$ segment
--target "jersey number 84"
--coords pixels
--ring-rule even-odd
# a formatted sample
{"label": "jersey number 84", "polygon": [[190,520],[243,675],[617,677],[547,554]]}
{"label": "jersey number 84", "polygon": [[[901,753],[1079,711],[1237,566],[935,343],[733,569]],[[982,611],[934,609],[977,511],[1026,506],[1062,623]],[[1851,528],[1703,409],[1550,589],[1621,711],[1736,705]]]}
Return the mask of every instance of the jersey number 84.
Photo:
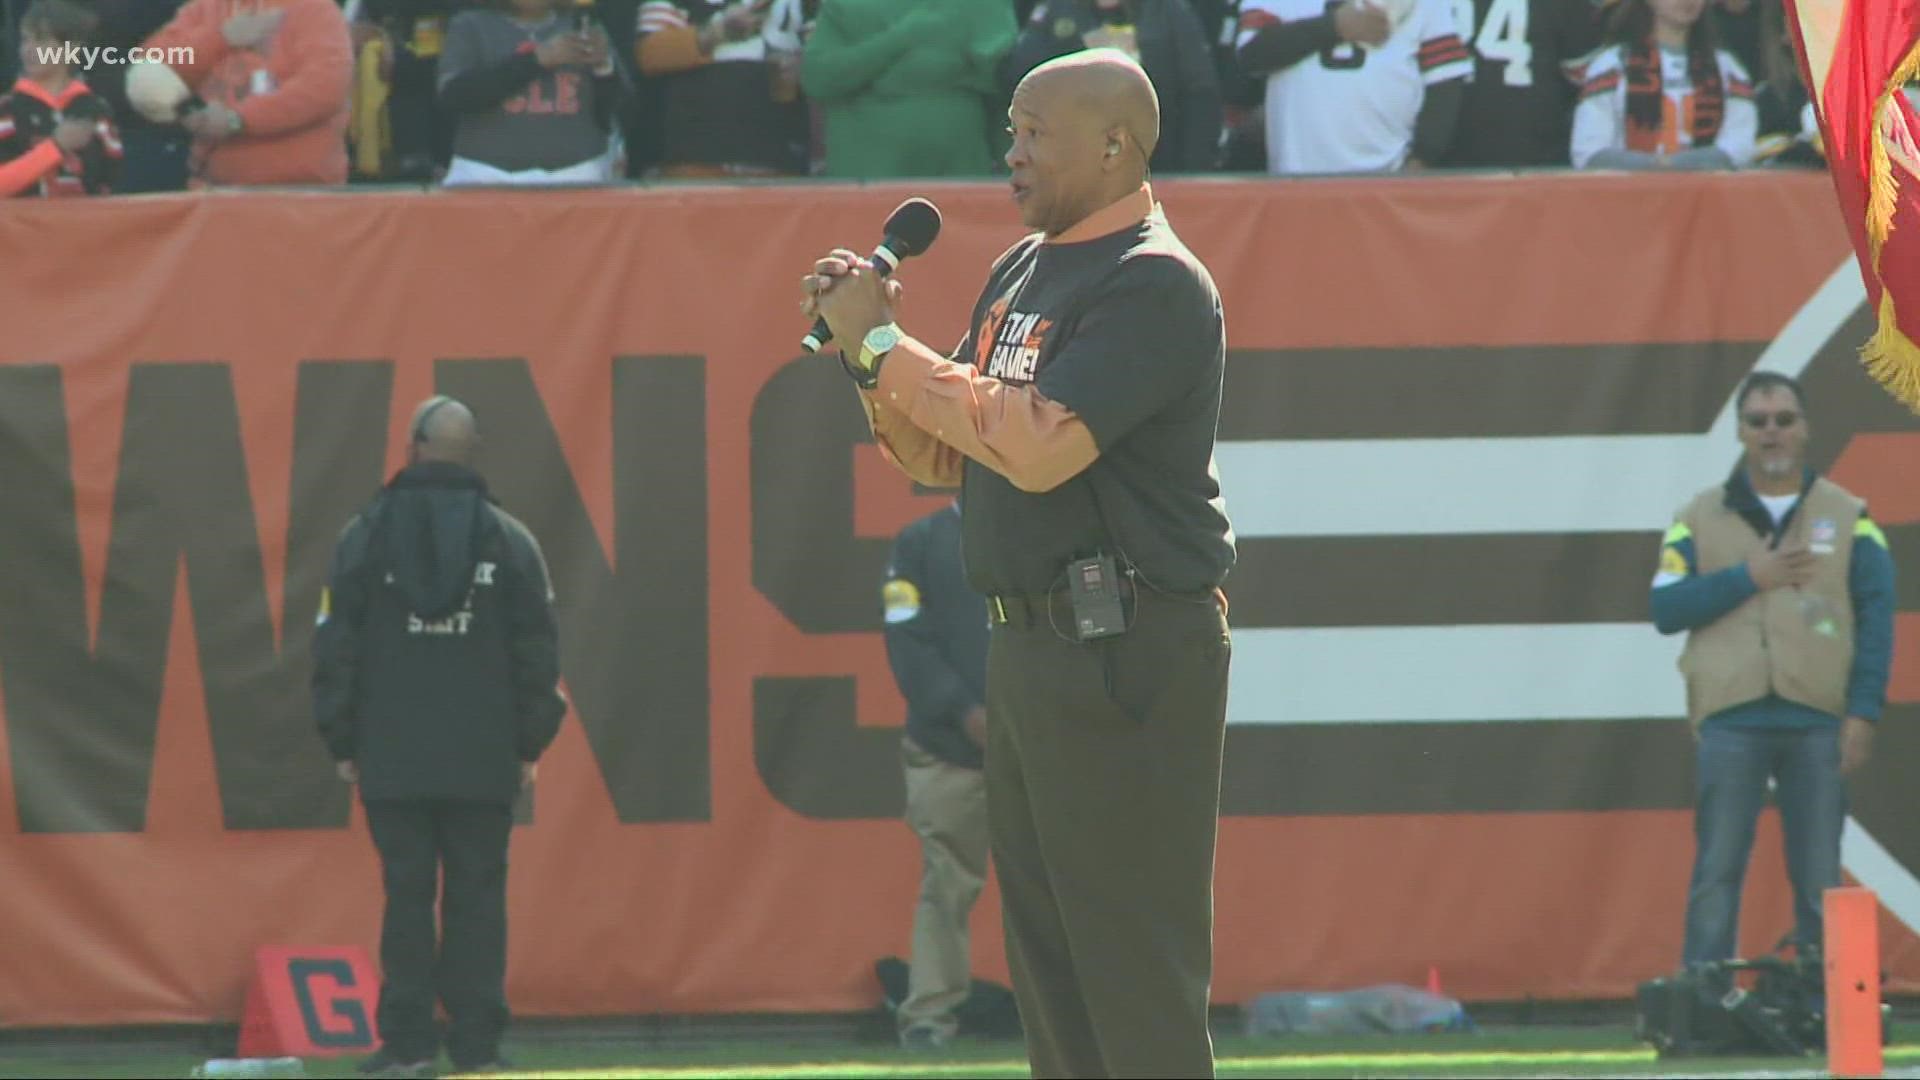
{"label": "jersey number 84", "polygon": [[[1533,84],[1532,48],[1529,37],[1530,0],[1452,0],[1456,24],[1479,60],[1504,64],[1503,79],[1505,86],[1528,87]],[[1485,4],[1484,20],[1478,15],[1481,4]]]}

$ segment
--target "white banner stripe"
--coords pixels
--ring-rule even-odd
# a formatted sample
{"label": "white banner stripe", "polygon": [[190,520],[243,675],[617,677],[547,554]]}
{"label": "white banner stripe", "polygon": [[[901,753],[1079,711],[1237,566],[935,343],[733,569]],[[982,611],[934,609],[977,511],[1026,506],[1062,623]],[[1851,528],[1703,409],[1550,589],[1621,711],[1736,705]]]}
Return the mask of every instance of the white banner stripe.
{"label": "white banner stripe", "polygon": [[1684,639],[1659,635],[1649,624],[1592,624],[1326,628],[1235,628],[1229,694],[1229,723],[1246,724],[1406,723],[1664,718],[1684,716],[1684,686],[1675,664]]}
{"label": "white banner stripe", "polygon": [[1841,847],[1843,868],[1864,886],[1875,893],[1878,902],[1911,930],[1920,933],[1920,881],[1866,831],[1852,816],[1845,821]]}
{"label": "white banner stripe", "polygon": [[[1692,494],[1724,477],[1738,458],[1736,400],[1731,393],[1708,432],[1698,434],[1494,438],[1221,441],[1216,453],[1228,510],[1241,537],[1476,535],[1662,530]],[[1853,259],[1847,257],[1797,311],[1756,362],[1755,369],[1798,375],[1865,301],[1865,287]]]}
{"label": "white banner stripe", "polygon": [[1227,508],[1240,537],[1552,533],[1663,530],[1686,500],[1731,468],[1739,452],[1735,442],[1718,443],[1696,434],[1478,439],[1327,440],[1220,442],[1216,452]]}

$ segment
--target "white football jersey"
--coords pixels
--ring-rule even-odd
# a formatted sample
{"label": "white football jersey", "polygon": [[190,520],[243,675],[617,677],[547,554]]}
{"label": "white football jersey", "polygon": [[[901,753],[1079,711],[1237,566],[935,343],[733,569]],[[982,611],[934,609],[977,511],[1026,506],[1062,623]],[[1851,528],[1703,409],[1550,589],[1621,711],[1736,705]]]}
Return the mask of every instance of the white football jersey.
{"label": "white football jersey", "polygon": [[[1390,38],[1377,48],[1343,42],[1268,76],[1264,105],[1269,172],[1276,174],[1372,172],[1401,169],[1409,156],[1416,123],[1428,85],[1471,76],[1474,62],[1457,29],[1451,0],[1375,0],[1395,21]],[[1244,0],[1236,47],[1243,46],[1265,26],[1325,16],[1338,7],[1338,0]]]}
{"label": "white football jersey", "polygon": [[[1615,44],[1596,54],[1582,71],[1582,86],[1574,115],[1570,153],[1571,165],[1583,168],[1601,151],[1626,149],[1661,154],[1675,154],[1692,147],[1691,133],[1698,99],[1689,76],[1689,60],[1684,52],[1660,50],[1664,121],[1651,146],[1632,146],[1628,137],[1626,112],[1628,91],[1627,63],[1623,49]],[[1720,49],[1716,54],[1723,91],[1724,112],[1714,143],[1739,168],[1753,163],[1759,122],[1753,87],[1746,71],[1730,53]]]}

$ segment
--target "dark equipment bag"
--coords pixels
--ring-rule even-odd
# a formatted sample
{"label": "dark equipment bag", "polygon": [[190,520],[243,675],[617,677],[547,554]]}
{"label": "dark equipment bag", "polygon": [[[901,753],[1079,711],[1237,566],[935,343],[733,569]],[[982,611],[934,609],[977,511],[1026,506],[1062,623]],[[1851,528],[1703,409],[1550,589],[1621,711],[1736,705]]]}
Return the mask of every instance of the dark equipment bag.
{"label": "dark equipment bag", "polygon": [[[1653,1046],[1662,1058],[1714,1056],[1814,1056],[1826,1053],[1824,964],[1816,950],[1788,958],[1777,948],[1774,954],[1750,960],[1732,960],[1697,966],[1641,984],[1637,993],[1636,1038]],[[1890,1042],[1890,1006],[1882,1004],[1882,1044]]]}

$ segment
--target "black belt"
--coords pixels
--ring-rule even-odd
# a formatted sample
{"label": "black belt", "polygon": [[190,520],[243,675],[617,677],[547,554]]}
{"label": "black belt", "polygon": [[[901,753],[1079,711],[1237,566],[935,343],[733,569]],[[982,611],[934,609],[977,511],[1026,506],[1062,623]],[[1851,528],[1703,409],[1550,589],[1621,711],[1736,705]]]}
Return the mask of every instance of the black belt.
{"label": "black belt", "polygon": [[[1064,587],[1051,594],[988,594],[986,599],[990,623],[997,625],[1047,625],[1055,619],[1050,605],[1057,603],[1064,616],[1058,620],[1066,627],[1072,624],[1071,601]],[[1118,591],[1123,601],[1134,600],[1135,590],[1132,582],[1122,576],[1118,583]]]}
{"label": "black belt", "polygon": [[[986,599],[990,623],[996,625],[1048,625],[1056,621],[1064,627],[1072,624],[1071,603],[1065,587],[1050,595],[1008,594],[987,594]],[[1216,604],[1223,614],[1226,610],[1226,601],[1223,591],[1217,588],[1200,593],[1157,593],[1166,599],[1197,604]],[[1155,595],[1157,591],[1150,589],[1137,593],[1132,581],[1123,577],[1119,582],[1119,591],[1123,601],[1135,601],[1137,596]],[[1056,616],[1050,607],[1058,603],[1060,615]]]}
{"label": "black belt", "polygon": [[1047,597],[1030,598],[1022,595],[1004,595],[994,594],[986,597],[990,624],[999,625],[1017,624],[1029,626],[1035,624],[1035,612],[1040,613],[1043,618],[1050,614]]}

